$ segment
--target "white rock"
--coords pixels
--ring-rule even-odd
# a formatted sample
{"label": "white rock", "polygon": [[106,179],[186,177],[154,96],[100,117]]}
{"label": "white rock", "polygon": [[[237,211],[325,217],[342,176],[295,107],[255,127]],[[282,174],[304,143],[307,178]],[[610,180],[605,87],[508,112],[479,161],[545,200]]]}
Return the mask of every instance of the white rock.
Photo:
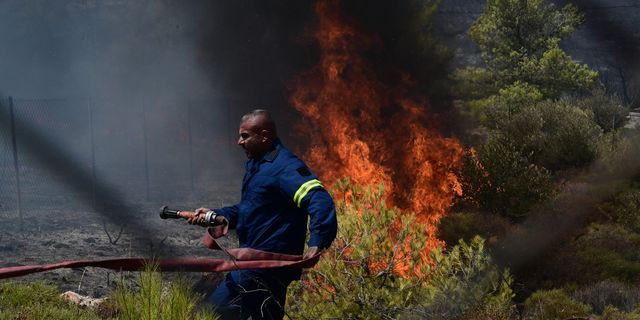
{"label": "white rock", "polygon": [[98,307],[102,303],[107,299],[105,298],[93,298],[88,296],[84,296],[79,294],[72,291],[67,291],[60,295],[65,301],[76,304],[80,306],[89,308],[94,309]]}

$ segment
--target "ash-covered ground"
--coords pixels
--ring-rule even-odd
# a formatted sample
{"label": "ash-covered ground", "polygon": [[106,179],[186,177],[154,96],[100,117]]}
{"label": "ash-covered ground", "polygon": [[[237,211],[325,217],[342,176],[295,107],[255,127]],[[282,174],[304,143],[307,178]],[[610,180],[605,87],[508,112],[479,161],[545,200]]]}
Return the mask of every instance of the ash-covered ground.
{"label": "ash-covered ground", "polygon": [[[200,244],[205,228],[188,224],[183,220],[161,220],[158,215],[160,204],[157,208],[149,205],[137,212],[129,214],[132,219],[137,219],[150,229],[152,234],[146,234],[127,226],[129,221],[122,221],[119,225],[99,214],[88,210],[31,209],[23,219],[23,231],[20,230],[20,220],[16,212],[4,210],[0,231],[0,267],[53,263],[71,260],[102,259],[129,257],[152,257],[163,258],[194,257],[225,258],[223,253],[205,248]],[[98,268],[87,267],[75,269],[59,269],[1,281],[45,281],[59,286],[61,292],[72,290],[81,294],[96,297],[106,296],[123,277],[135,288],[137,272],[121,272]],[[169,281],[179,276],[185,278],[192,283],[197,292],[204,293],[215,287],[223,275],[215,274],[166,272],[162,276]],[[221,239],[221,244],[227,247],[237,247],[237,238],[232,230],[227,237]],[[234,198],[230,191],[225,198]],[[188,207],[179,209],[195,209]]]}

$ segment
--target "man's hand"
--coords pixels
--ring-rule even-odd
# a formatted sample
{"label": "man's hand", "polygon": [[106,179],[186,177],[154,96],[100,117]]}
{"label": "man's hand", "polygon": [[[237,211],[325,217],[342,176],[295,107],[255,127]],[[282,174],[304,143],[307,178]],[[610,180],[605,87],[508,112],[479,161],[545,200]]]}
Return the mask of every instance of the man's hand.
{"label": "man's hand", "polygon": [[205,216],[208,211],[210,211],[210,209],[201,207],[195,210],[193,215],[189,218],[187,220],[189,224],[199,225],[203,225]]}
{"label": "man's hand", "polygon": [[307,259],[310,258],[318,253],[319,253],[320,250],[319,247],[315,246],[311,247],[309,247],[305,253],[304,252],[303,259]]}
{"label": "man's hand", "polygon": [[[207,226],[209,225],[205,225],[205,221],[204,221],[206,214],[206,213],[211,210],[207,208],[197,208],[193,213],[189,213],[187,216],[187,220],[189,224],[191,224],[203,226]],[[215,224],[213,225],[223,225],[228,223],[228,222],[226,218],[222,216],[216,216],[215,219]]]}

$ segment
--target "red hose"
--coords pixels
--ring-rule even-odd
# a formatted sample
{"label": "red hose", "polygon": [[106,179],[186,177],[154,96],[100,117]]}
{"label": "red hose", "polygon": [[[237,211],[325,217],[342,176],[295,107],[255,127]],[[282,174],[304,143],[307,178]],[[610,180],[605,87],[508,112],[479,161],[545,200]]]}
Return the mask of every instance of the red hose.
{"label": "red hose", "polygon": [[62,268],[95,267],[126,271],[135,271],[142,270],[148,264],[154,265],[163,271],[208,272],[219,272],[244,269],[285,267],[300,268],[309,268],[314,266],[318,261],[320,253],[304,260],[301,255],[291,255],[262,251],[249,248],[226,249],[218,244],[215,238],[226,235],[226,226],[221,229],[208,229],[203,239],[204,245],[211,249],[220,249],[229,255],[232,260],[205,258],[157,259],[137,258],[124,258],[93,260],[82,260],[68,261],[52,264],[17,266],[0,268],[0,279],[15,277]]}

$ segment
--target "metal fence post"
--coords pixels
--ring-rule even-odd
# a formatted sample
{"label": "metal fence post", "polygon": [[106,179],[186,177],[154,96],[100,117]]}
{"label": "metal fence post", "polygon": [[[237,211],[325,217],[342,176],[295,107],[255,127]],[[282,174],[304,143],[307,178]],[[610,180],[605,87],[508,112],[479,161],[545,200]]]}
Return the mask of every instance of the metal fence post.
{"label": "metal fence post", "polygon": [[144,164],[145,170],[146,192],[146,197],[147,203],[150,199],[150,191],[148,159],[148,147],[147,128],[146,109],[145,104],[146,106],[146,99],[143,99],[142,104],[143,129],[144,149]]}
{"label": "metal fence post", "polygon": [[13,155],[14,169],[16,177],[17,199],[17,209],[19,217],[20,226],[20,230],[21,234],[24,231],[23,226],[23,216],[21,202],[21,191],[20,174],[18,153],[17,144],[17,140],[15,119],[15,115],[13,98],[9,96],[9,104],[11,124],[12,150]]}
{"label": "metal fence post", "polygon": [[192,117],[191,113],[192,113],[191,99],[187,98],[187,114],[188,120],[187,118],[188,123],[187,130],[188,134],[189,154],[189,171],[190,175],[191,191],[193,192],[195,188],[194,189],[194,184],[193,161],[193,155],[192,134],[191,130],[192,126]]}
{"label": "metal fence post", "polygon": [[231,151],[231,148],[233,144],[233,140],[231,124],[232,120],[231,111],[231,102],[226,99],[225,98],[226,108],[226,119],[227,117],[226,129],[228,137],[227,141],[228,143],[228,148],[227,152]]}
{"label": "metal fence post", "polygon": [[92,203],[94,212],[96,208],[96,170],[95,153],[94,134],[93,113],[91,101],[90,96],[87,100],[87,108],[89,120],[90,134],[91,161],[92,177]]}

